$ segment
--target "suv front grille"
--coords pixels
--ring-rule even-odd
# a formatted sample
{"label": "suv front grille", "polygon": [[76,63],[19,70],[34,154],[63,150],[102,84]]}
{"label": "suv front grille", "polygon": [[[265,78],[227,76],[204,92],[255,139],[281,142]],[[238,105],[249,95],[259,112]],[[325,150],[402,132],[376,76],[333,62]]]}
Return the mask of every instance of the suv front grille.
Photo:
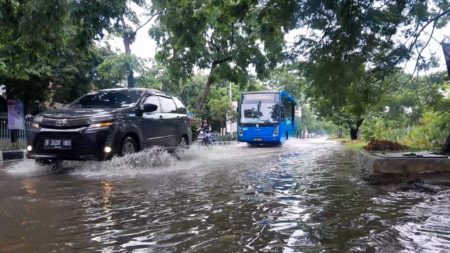
{"label": "suv front grille", "polygon": [[[84,127],[89,125],[88,118],[83,118],[67,119],[47,118],[43,118],[43,120],[40,124],[42,127],[58,129],[68,129],[75,128]],[[60,121],[65,123],[61,123],[61,125],[58,124],[59,120]]]}
{"label": "suv front grille", "polygon": [[[50,153],[71,154],[83,154],[81,155],[90,154],[94,154],[97,152],[95,143],[90,142],[86,137],[79,133],[75,132],[41,132],[36,135],[33,145],[34,152],[39,153],[47,153],[52,152]],[[68,139],[72,140],[72,150],[61,150],[45,149],[44,146],[45,139]]]}

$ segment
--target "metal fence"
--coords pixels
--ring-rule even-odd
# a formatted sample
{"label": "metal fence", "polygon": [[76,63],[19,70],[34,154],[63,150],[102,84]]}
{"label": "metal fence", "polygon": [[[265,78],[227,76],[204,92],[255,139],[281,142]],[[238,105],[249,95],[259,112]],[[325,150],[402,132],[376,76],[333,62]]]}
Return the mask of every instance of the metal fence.
{"label": "metal fence", "polygon": [[18,143],[11,144],[11,130],[8,129],[8,123],[7,118],[0,117],[0,151],[1,151],[20,148],[21,149],[25,148],[27,136],[28,129],[30,128],[32,119],[31,117],[27,117],[25,120],[25,129],[23,130],[19,130],[19,139]]}

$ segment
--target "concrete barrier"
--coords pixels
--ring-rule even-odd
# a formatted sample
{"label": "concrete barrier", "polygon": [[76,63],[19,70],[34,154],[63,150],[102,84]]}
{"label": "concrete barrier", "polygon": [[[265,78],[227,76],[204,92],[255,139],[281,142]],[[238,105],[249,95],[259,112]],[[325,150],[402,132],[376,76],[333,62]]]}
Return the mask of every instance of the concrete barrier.
{"label": "concrete barrier", "polygon": [[26,156],[24,155],[25,151],[23,150],[15,150],[11,151],[0,151],[0,161],[13,160],[17,160],[22,159]]}
{"label": "concrete barrier", "polygon": [[423,152],[413,153],[409,152],[397,153],[372,153],[365,151],[361,151],[360,158],[360,163],[364,178],[367,180],[378,183],[397,181],[404,179],[415,177],[420,177],[431,174],[442,173],[450,175],[450,158],[447,156],[438,155],[427,152]]}

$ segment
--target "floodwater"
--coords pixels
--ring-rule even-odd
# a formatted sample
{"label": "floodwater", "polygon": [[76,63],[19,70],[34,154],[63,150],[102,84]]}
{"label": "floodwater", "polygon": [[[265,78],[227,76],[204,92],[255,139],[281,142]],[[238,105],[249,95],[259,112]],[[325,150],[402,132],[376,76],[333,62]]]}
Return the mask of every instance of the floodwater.
{"label": "floodwater", "polygon": [[225,146],[194,147],[177,157],[156,149],[102,163],[94,162],[65,163],[65,173],[55,175],[30,160],[0,165],[0,252],[450,252],[450,190],[443,189],[436,194],[397,190],[396,186],[371,186],[361,179],[356,153],[346,150],[338,143],[322,139],[308,140],[293,140],[280,147],[251,148],[241,144]]}

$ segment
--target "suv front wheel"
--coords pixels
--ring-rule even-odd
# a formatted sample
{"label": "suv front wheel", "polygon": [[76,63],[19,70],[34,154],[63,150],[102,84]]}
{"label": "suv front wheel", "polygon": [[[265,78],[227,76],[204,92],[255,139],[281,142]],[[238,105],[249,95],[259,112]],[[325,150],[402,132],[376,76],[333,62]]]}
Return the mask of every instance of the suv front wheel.
{"label": "suv front wheel", "polygon": [[134,139],[128,136],[129,137],[126,137],[122,143],[122,146],[120,151],[120,155],[123,156],[130,154],[136,153],[137,151],[137,145]]}
{"label": "suv front wheel", "polygon": [[187,149],[189,148],[189,144],[187,138],[184,136],[183,136],[180,141],[179,144],[179,148],[182,149]]}

